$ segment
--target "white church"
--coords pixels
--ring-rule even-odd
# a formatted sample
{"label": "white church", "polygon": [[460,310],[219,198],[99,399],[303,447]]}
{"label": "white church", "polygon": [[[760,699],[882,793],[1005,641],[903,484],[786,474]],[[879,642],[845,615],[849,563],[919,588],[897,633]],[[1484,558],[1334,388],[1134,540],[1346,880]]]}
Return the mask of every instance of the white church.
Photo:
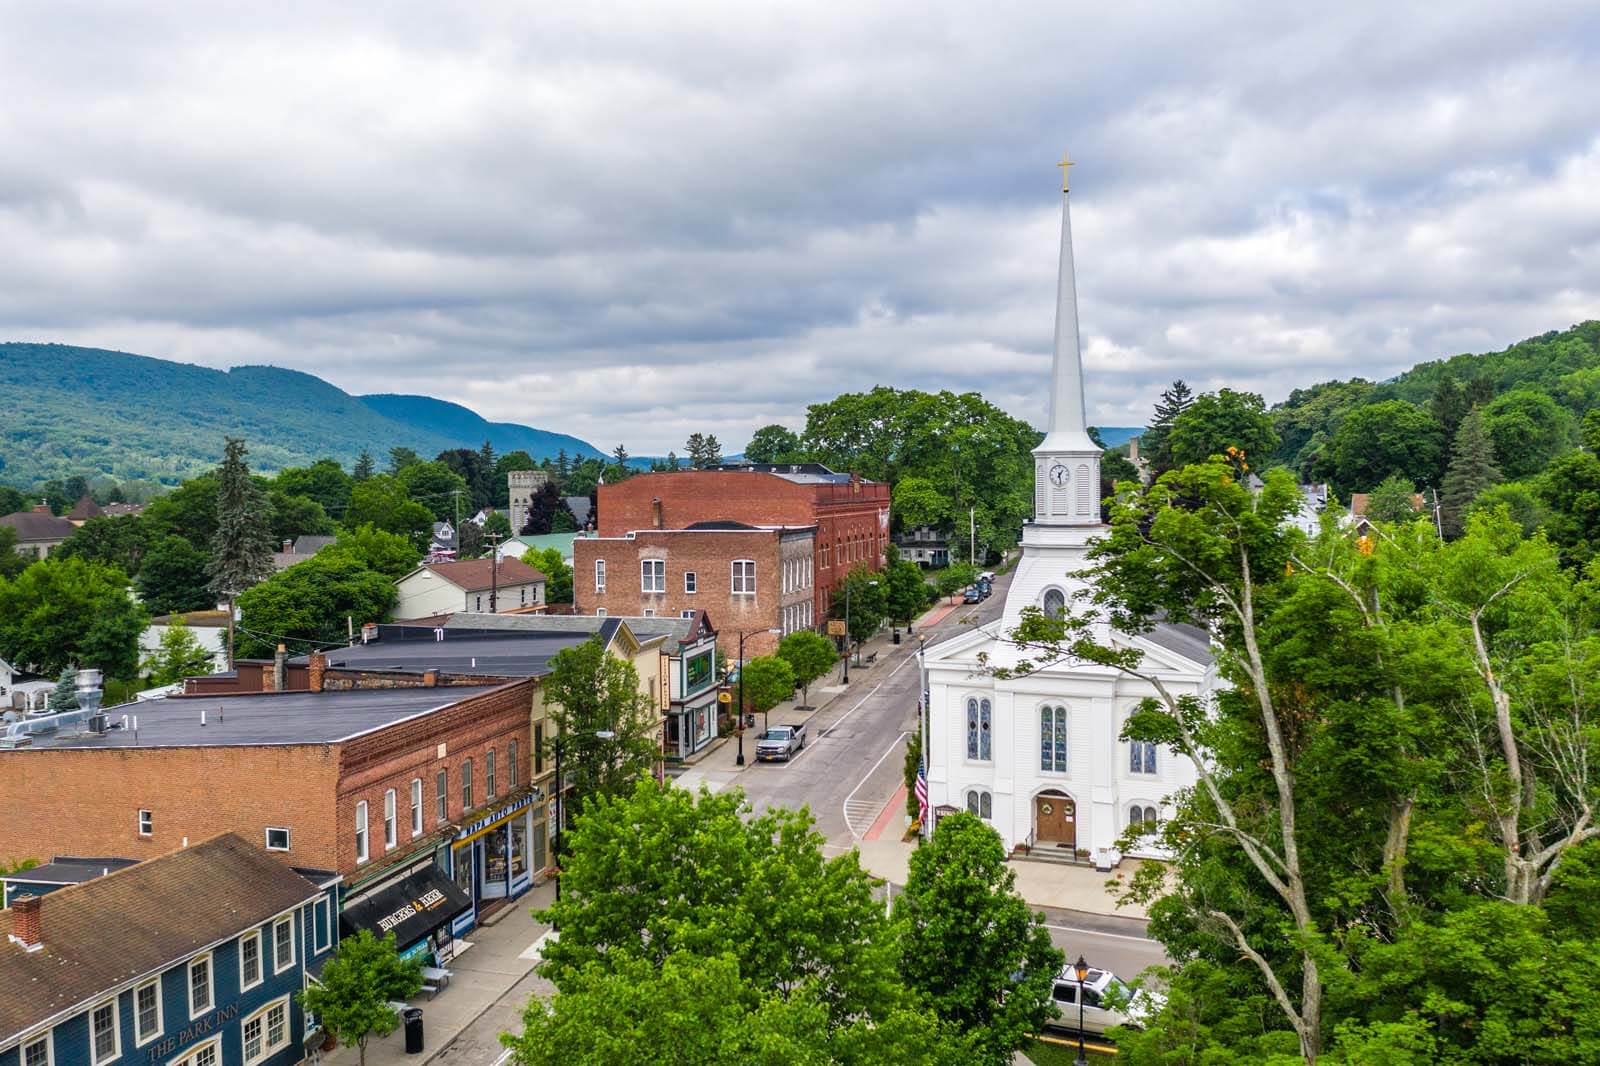
{"label": "white church", "polygon": [[[1104,869],[1122,860],[1116,843],[1130,826],[1152,824],[1163,817],[1170,794],[1197,781],[1190,760],[1162,746],[1118,740],[1126,719],[1154,687],[1109,668],[1066,661],[1014,679],[998,680],[984,673],[982,654],[992,668],[1035,656],[1008,640],[1026,606],[1059,613],[1084,586],[1088,545],[1106,529],[1100,522],[1100,450],[1088,436],[1078,327],[1069,203],[1064,179],[1057,311],[1049,423],[1046,437],[1035,450],[1034,518],[1022,530],[1022,556],[1008,593],[1002,618],[924,650],[929,701],[928,803],[934,808],[968,810],[996,828],[1008,850],[1043,859],[1090,861]],[[1096,639],[1143,652],[1142,671],[1154,674],[1176,695],[1210,693],[1217,679],[1207,634],[1190,626],[1161,625],[1148,634],[1132,635],[1101,629]],[[1129,849],[1132,856],[1159,854],[1152,844]]]}

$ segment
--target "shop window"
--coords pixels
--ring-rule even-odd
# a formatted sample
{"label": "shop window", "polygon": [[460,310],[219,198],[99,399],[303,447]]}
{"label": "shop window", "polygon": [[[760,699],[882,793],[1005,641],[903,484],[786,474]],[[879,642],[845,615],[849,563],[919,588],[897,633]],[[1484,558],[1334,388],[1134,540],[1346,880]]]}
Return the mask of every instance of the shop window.
{"label": "shop window", "polygon": [[534,725],[533,741],[534,745],[533,759],[534,765],[534,772],[536,776],[542,774],[544,770],[544,727],[542,722]]}
{"label": "shop window", "polygon": [[251,1066],[268,1058],[287,1046],[289,1036],[288,1015],[288,1001],[286,997],[271,1004],[247,1018],[241,1028],[245,1066]]}
{"label": "shop window", "polygon": [[169,1066],[218,1066],[221,1061],[221,1038],[217,1038],[197,1048],[182,1059],[172,1060]]}

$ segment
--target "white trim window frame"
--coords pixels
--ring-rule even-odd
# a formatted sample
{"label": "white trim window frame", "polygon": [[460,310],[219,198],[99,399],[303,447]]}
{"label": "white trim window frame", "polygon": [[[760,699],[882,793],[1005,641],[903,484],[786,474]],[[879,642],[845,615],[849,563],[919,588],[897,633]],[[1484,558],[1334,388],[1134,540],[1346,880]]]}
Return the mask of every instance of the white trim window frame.
{"label": "white trim window frame", "polygon": [[149,837],[153,835],[153,812],[149,809],[139,809],[137,813],[138,833],[140,837]]}
{"label": "white trim window frame", "polygon": [[[114,996],[95,1005],[89,1010],[89,1035],[91,1062],[96,1066],[101,1066],[113,1062],[121,1056],[120,1025],[120,1015],[118,997]],[[108,1053],[102,1054],[100,1046],[102,1033],[109,1033],[111,1044]],[[102,1030],[100,1023],[102,1012],[109,1011],[110,1030]]]}
{"label": "white trim window frame", "polygon": [[[215,974],[212,954],[208,952],[191,960],[186,969],[186,1000],[190,1009],[190,1020],[194,1020],[214,1009],[216,1000]],[[195,979],[197,968],[203,968],[205,976],[204,985],[206,1000],[202,1005],[196,1002],[197,983]]]}
{"label": "white trim window frame", "polygon": [[222,1061],[222,1039],[219,1035],[195,1048],[180,1059],[173,1060],[170,1066],[218,1066]]}
{"label": "white trim window frame", "polygon": [[756,564],[754,560],[746,559],[736,559],[731,562],[731,578],[730,589],[731,595],[743,595],[754,596],[756,592]]}
{"label": "white trim window frame", "polygon": [[684,594],[691,595],[697,594],[697,571],[684,571]]}
{"label": "white trim window frame", "polygon": [[424,830],[423,787],[422,778],[413,778],[410,788],[411,808],[411,830],[413,838],[420,836]]}
{"label": "white trim window frame", "polygon": [[[239,938],[240,987],[242,992],[251,990],[263,983],[265,974],[264,943],[263,930],[259,927]],[[246,944],[254,942],[254,977],[252,980],[246,970]]]}
{"label": "white trim window frame", "polygon": [[[53,1041],[53,1030],[20,1045],[18,1061],[19,1066],[54,1066]],[[44,1053],[42,1058],[36,1056],[35,1052],[42,1047]]]}
{"label": "white trim window frame", "polygon": [[[283,996],[265,1005],[244,1019],[240,1027],[241,1049],[245,1066],[252,1066],[273,1056],[288,1046],[290,1035],[288,996]],[[251,1041],[256,1041],[256,1050],[251,1052]],[[250,1033],[254,1027],[254,1036]]]}
{"label": "white trim window frame", "polygon": [[368,835],[369,824],[368,815],[368,803],[363,800],[356,803],[354,812],[356,855],[356,861],[358,865],[367,862],[370,858]]}
{"label": "white trim window frame", "polygon": [[641,563],[641,592],[647,594],[665,593],[665,559],[643,559]]}
{"label": "white trim window frame", "polygon": [[594,566],[594,589],[597,594],[606,593],[606,560],[602,559],[596,559]]}
{"label": "white trim window frame", "polygon": [[[296,912],[273,921],[273,975],[282,973],[294,966],[296,959],[296,916]],[[287,929],[287,951],[284,950],[284,939],[280,933]]]}
{"label": "white trim window frame", "polygon": [[497,756],[495,748],[489,747],[485,754],[485,784],[486,788],[485,803],[491,801],[496,797],[497,775]]}
{"label": "white trim window frame", "polygon": [[397,795],[395,789],[391,788],[385,791],[384,798],[384,835],[385,851],[396,848],[398,840],[397,819]]}
{"label": "white trim window frame", "polygon": [[[269,826],[264,828],[264,845],[266,851],[285,852],[291,850],[291,831],[288,827]],[[277,845],[273,843],[274,834],[282,834],[282,845]]]}
{"label": "white trim window frame", "polygon": [[[135,987],[133,994],[133,1015],[136,1041],[135,1047],[142,1047],[160,1037],[164,1031],[164,1011],[161,981],[159,976]],[[145,1010],[140,998],[151,989],[154,993],[154,1026],[148,1033],[144,1029],[143,1022]]]}
{"label": "white trim window frame", "polygon": [[448,777],[448,771],[446,767],[438,771],[436,775],[436,791],[435,796],[436,808],[436,819],[438,823],[448,822],[448,800],[449,796]]}

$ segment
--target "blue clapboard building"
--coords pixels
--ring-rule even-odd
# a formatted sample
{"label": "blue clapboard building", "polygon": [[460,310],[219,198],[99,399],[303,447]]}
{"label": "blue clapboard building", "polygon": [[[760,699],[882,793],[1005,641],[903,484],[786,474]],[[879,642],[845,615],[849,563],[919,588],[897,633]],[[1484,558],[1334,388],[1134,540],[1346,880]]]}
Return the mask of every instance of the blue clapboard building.
{"label": "blue clapboard building", "polygon": [[179,851],[41,894],[14,894],[0,917],[0,1066],[285,1066],[301,1062],[321,1038],[298,1004],[297,996],[329,957],[336,943],[336,875],[291,869],[235,834],[225,834]]}

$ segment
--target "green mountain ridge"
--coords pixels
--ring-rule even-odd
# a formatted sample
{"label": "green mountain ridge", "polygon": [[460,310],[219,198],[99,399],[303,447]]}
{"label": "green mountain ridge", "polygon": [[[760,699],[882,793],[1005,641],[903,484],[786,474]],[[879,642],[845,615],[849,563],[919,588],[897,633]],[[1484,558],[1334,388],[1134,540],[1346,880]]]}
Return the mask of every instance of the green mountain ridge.
{"label": "green mountain ridge", "polygon": [[566,448],[568,454],[601,455],[596,448],[577,438],[510,423],[491,423],[465,407],[426,397],[350,395],[315,375],[271,366],[248,365],[219,370],[116,351],[67,345],[0,342],[0,391],[5,397],[5,415],[0,420],[0,482],[25,487],[46,479],[101,474],[123,482],[147,481],[171,484],[213,469],[221,456],[225,434],[245,437],[253,466],[265,473],[330,455],[349,466],[364,448],[381,462],[389,448],[403,446],[429,456],[454,447],[477,448],[488,438],[499,452],[522,448],[538,459]]}

